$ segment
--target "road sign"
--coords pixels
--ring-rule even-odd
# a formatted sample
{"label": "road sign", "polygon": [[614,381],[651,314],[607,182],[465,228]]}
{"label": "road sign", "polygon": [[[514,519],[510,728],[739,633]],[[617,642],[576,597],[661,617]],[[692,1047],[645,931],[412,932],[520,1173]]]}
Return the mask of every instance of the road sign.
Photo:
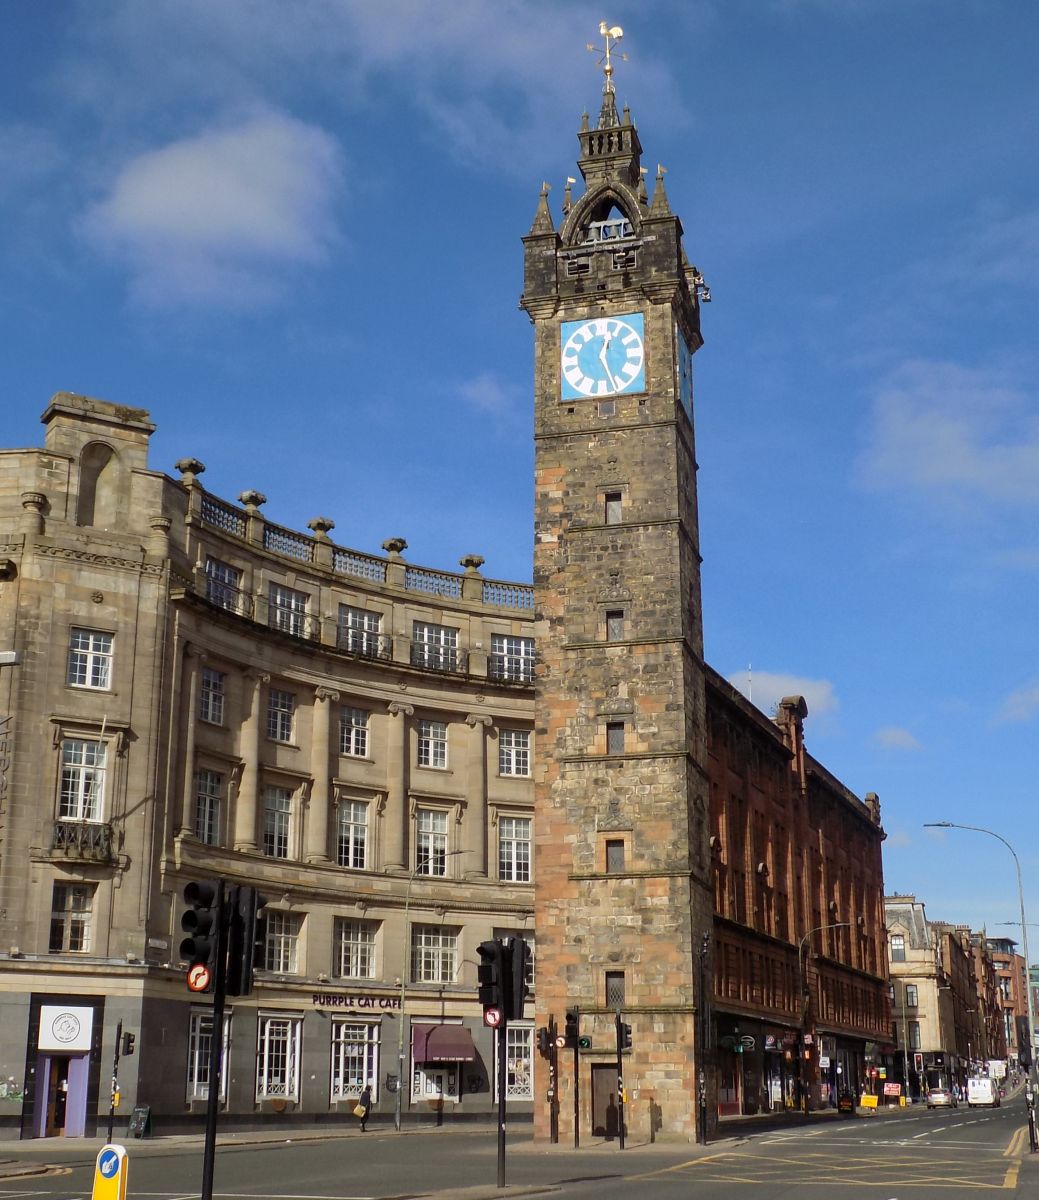
{"label": "road sign", "polygon": [[204,964],[195,964],[189,970],[187,976],[187,986],[190,991],[200,993],[205,992],[209,989],[212,977],[209,968]]}
{"label": "road sign", "polygon": [[558,1035],[555,1040],[555,1044],[557,1048],[564,1048],[566,1045],[566,1038],[562,1035]]}
{"label": "road sign", "polygon": [[484,1022],[488,1027],[497,1028],[501,1023],[502,1015],[500,1010],[496,1008],[487,1008],[484,1012]]}
{"label": "road sign", "polygon": [[92,1191],[92,1200],[125,1200],[127,1181],[127,1155],[124,1146],[113,1144],[105,1144],[98,1154]]}

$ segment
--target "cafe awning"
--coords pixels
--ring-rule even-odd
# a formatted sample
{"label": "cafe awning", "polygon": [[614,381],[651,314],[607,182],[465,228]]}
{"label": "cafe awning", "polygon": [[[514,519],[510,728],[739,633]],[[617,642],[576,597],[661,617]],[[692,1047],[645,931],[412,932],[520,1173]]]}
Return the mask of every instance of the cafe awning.
{"label": "cafe awning", "polygon": [[470,1062],[476,1060],[476,1051],[469,1029],[460,1025],[438,1024],[417,1024],[412,1027],[412,1051],[414,1061],[420,1063],[455,1062]]}

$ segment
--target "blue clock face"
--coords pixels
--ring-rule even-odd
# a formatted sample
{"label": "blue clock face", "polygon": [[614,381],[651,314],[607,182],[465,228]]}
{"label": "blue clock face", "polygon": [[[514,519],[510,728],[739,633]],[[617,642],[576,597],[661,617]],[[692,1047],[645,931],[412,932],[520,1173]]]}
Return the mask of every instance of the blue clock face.
{"label": "blue clock face", "polygon": [[690,420],[692,420],[693,386],[693,370],[692,353],[677,324],[675,330],[677,352],[679,393],[680,401]]}
{"label": "blue clock face", "polygon": [[644,321],[641,312],[613,317],[597,317],[582,321],[563,322],[561,326],[561,397],[562,401],[609,396],[645,391]]}

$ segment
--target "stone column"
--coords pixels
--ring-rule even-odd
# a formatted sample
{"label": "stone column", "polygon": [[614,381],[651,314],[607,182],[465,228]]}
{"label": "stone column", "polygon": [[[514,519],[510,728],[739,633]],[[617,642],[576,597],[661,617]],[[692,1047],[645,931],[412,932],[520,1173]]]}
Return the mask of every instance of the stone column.
{"label": "stone column", "polygon": [[412,705],[392,701],[388,706],[390,718],[387,746],[387,795],[385,809],[385,868],[390,871],[406,872],[406,840],[405,836],[407,817],[405,801],[405,787],[408,746],[407,734],[408,720],[415,713]]}
{"label": "stone column", "polygon": [[207,655],[188,643],[185,647],[182,669],[180,700],[180,726],[183,731],[183,772],[182,803],[178,834],[194,834],[193,810],[195,797],[195,753],[196,727],[198,718],[201,665]]}
{"label": "stone column", "polygon": [[311,773],[312,777],[305,855],[306,862],[325,863],[330,861],[328,850],[329,838],[330,788],[329,765],[330,739],[333,707],[340,698],[340,692],[324,687],[318,687],[315,692],[312,733]]}
{"label": "stone column", "polygon": [[253,688],[248,715],[242,725],[240,740],[240,751],[243,762],[242,775],[237,799],[234,830],[234,849],[242,851],[257,851],[257,819],[262,688],[270,679],[269,675],[256,672],[247,672],[245,677],[252,681]]}
{"label": "stone column", "polygon": [[486,878],[488,874],[487,843],[488,828],[487,817],[486,786],[487,769],[486,758],[486,732],[492,725],[492,717],[480,714],[468,714],[464,720],[470,729],[467,763],[467,808],[468,818],[463,847],[466,852],[467,873],[475,877]]}

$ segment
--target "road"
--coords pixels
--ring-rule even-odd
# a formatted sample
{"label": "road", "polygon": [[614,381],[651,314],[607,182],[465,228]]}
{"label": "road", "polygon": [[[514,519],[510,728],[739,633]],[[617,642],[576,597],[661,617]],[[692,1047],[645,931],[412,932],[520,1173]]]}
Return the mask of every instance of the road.
{"label": "road", "polygon": [[[660,1200],[783,1200],[815,1194],[828,1200],[934,1200],[992,1191],[1039,1197],[1039,1155],[1029,1154],[1023,1102],[992,1110],[912,1110],[892,1116],[824,1121],[728,1136],[707,1147],[630,1144],[623,1152],[613,1143],[596,1143],[580,1149],[534,1145],[525,1132],[511,1133],[505,1169],[508,1189],[512,1194],[546,1191],[573,1198]],[[494,1131],[427,1130],[397,1133],[393,1131],[219,1146],[213,1194],[217,1200],[371,1200],[474,1189],[466,1196],[496,1195],[496,1141]],[[197,1140],[159,1139],[146,1143],[130,1143],[129,1200],[183,1200],[199,1194],[201,1150]],[[82,1200],[90,1196],[96,1144],[20,1143],[13,1157],[59,1164],[45,1175],[0,1179],[0,1200]]]}

